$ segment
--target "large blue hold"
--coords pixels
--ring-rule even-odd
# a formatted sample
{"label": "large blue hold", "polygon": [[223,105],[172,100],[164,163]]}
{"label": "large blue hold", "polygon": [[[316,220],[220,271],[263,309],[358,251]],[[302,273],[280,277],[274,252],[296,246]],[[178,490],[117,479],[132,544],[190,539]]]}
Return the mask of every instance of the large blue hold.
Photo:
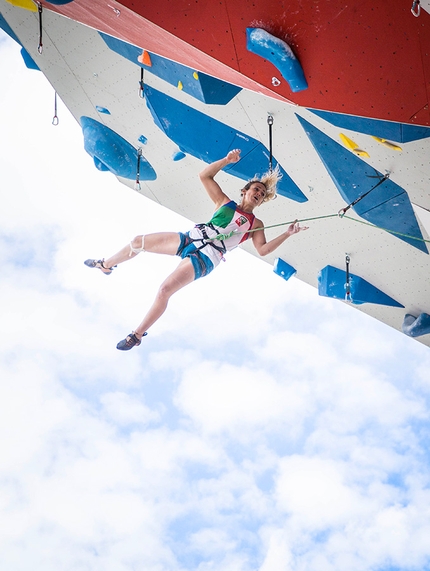
{"label": "large blue hold", "polygon": [[[393,235],[422,251],[428,253],[427,249],[407,192],[401,187],[388,178],[353,207],[354,211],[360,216],[373,224],[386,230],[408,235],[404,236]],[[307,134],[345,202],[349,204],[367,192],[378,183],[378,178],[383,179],[382,174],[339,144],[301,117],[297,116]]]}
{"label": "large blue hold", "polygon": [[334,125],[343,129],[347,129],[361,133],[378,137],[396,142],[403,143],[414,141],[430,137],[430,127],[420,126],[356,116],[326,111],[316,110],[311,109],[312,112]]}
{"label": "large blue hold", "polygon": [[425,335],[430,333],[430,315],[426,313],[422,313],[417,317],[410,314],[406,314],[402,326],[402,331],[407,335],[411,337],[417,337]]}
{"label": "large blue hold", "polygon": [[[144,92],[148,107],[157,126],[174,142],[178,145],[181,151],[200,159],[207,163],[211,163],[226,155],[231,149],[240,148],[242,152],[240,162],[228,165],[224,170],[237,177],[244,180],[251,180],[257,173],[264,174],[269,168],[269,152],[263,144],[251,137],[156,90],[146,84]],[[277,193],[298,202],[304,202],[308,199],[280,165],[283,177],[278,184]],[[277,161],[273,159],[273,167],[277,166]]]}
{"label": "large blue hold", "polygon": [[[364,279],[356,275],[350,273],[349,278],[350,292],[353,304],[360,305],[358,304],[369,303],[397,307],[405,307]],[[328,265],[319,272],[318,279],[318,293],[322,296],[345,300],[346,290],[346,271]]]}
{"label": "large blue hold", "polygon": [[142,54],[142,48],[133,45],[103,33],[99,33],[110,49],[172,85],[177,86],[181,81],[183,91],[188,94],[205,103],[210,104],[226,105],[236,95],[241,91],[241,88],[215,78],[200,72],[198,73],[193,69],[162,57],[152,53],[150,54],[151,66],[144,65],[137,60]]}
{"label": "large blue hold", "polygon": [[259,28],[247,28],[247,50],[268,60],[276,67],[287,82],[293,92],[297,92],[307,89],[308,85],[301,65],[290,47],[287,43],[264,30]]}
{"label": "large blue hold", "polygon": [[[136,149],[122,137],[106,126],[91,118],[83,116],[80,119],[84,137],[84,148],[93,158],[95,165],[99,170],[104,171],[108,170],[117,176],[132,180],[136,178],[137,174],[138,154]],[[155,172],[151,165],[142,155],[140,159],[140,166],[139,170],[140,180],[155,180],[157,177]]]}

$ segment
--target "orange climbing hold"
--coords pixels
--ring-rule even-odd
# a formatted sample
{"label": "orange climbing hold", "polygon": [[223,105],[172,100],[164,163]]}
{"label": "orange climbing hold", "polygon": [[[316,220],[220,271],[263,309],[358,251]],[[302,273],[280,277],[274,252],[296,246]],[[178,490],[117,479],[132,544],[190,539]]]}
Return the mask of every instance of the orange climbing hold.
{"label": "orange climbing hold", "polygon": [[144,49],[142,53],[138,58],[139,63],[140,63],[149,67],[153,66],[152,65],[150,54],[145,50]]}

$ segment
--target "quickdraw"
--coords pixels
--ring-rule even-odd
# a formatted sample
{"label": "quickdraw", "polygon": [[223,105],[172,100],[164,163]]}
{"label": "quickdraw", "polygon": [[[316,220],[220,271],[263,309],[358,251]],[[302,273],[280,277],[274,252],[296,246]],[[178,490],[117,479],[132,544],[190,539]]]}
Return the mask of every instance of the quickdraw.
{"label": "quickdraw", "polygon": [[380,178],[379,182],[375,185],[369,190],[362,195],[360,196],[347,206],[339,210],[338,215],[338,216],[342,218],[350,208],[354,206],[368,195],[385,181],[389,178],[390,174],[390,173],[387,172],[382,178],[379,174],[375,177],[368,177],[371,178]]}
{"label": "quickdraw", "polygon": [[352,303],[351,287],[351,281],[349,269],[350,259],[350,257],[347,253],[345,258],[346,266],[346,272],[345,293],[345,301]]}
{"label": "quickdraw", "polygon": [[42,54],[43,50],[42,33],[43,29],[42,24],[42,10],[43,10],[41,2],[37,2],[39,21],[39,39],[38,50],[39,54]]}
{"label": "quickdraw", "polygon": [[269,128],[269,171],[272,172],[273,170],[273,160],[272,139],[272,132],[274,119],[272,115],[270,114],[269,114],[267,119],[267,123]]}
{"label": "quickdraw", "polygon": [[144,70],[142,67],[141,70],[139,85],[139,96],[140,98],[144,98],[145,97],[144,92]]}
{"label": "quickdraw", "polygon": [[142,149],[138,147],[137,154],[137,162],[136,175],[136,179],[134,189],[138,191],[142,190],[141,189],[140,180],[140,164],[142,156]]}

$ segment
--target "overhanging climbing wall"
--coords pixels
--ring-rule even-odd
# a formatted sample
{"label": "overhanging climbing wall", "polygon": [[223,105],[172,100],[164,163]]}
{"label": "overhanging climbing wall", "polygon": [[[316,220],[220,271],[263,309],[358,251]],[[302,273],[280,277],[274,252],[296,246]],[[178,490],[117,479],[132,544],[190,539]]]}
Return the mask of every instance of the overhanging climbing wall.
{"label": "overhanging climbing wall", "polygon": [[[303,3],[221,1],[209,9],[205,1],[142,3],[73,0],[56,4],[43,1],[43,53],[38,51],[39,13],[21,8],[0,0],[1,26],[24,46],[23,56],[32,68],[45,74],[83,128],[83,147],[92,157],[101,177],[115,175],[127,186],[197,222],[209,219],[212,208],[196,177],[203,165],[236,147],[242,148],[242,160],[218,177],[230,197],[237,199],[244,180],[269,168],[269,117],[273,117],[273,164],[280,164],[284,173],[277,200],[261,207],[259,215],[269,227],[299,219],[306,220],[311,229],[265,258],[284,280],[294,276],[318,288],[321,294],[346,303],[429,345],[430,285],[430,257],[427,252],[430,228],[429,162],[430,148],[428,102],[429,75],[429,13],[423,8],[419,17],[413,15],[407,2],[321,2]],[[283,229],[279,227],[267,231],[269,239]]]}

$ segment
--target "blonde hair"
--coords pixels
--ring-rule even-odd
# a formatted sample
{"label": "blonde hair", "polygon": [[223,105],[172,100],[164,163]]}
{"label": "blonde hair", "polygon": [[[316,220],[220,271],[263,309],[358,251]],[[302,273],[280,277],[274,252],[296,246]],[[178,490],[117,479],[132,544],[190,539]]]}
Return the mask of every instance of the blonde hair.
{"label": "blonde hair", "polygon": [[276,198],[276,192],[277,184],[283,175],[280,171],[279,165],[277,165],[273,170],[269,170],[260,177],[256,175],[254,179],[250,180],[245,186],[243,190],[248,190],[252,184],[258,182],[263,184],[266,188],[266,195],[262,202],[267,202],[275,198]]}

